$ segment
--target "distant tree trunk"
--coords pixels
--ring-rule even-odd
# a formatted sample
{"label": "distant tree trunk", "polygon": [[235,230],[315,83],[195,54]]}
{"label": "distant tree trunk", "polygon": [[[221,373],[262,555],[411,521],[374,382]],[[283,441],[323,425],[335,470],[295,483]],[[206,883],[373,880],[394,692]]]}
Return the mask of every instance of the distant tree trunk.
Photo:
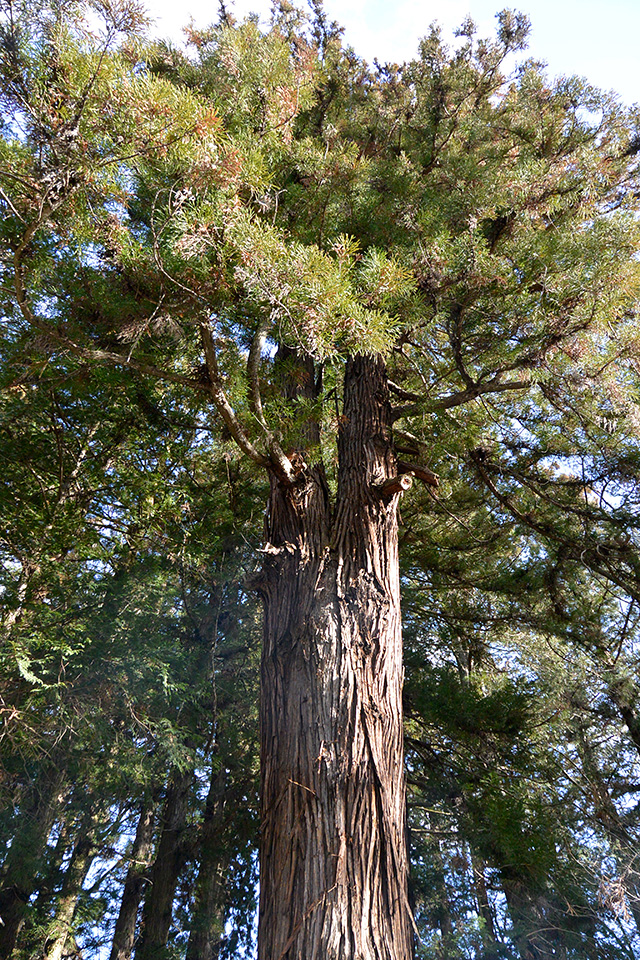
{"label": "distant tree trunk", "polygon": [[555,960],[557,956],[557,931],[553,929],[546,915],[545,903],[542,897],[537,897],[530,892],[523,881],[503,877],[503,888],[513,927],[513,937],[521,960]]}
{"label": "distant tree trunk", "polygon": [[298,462],[299,482],[289,486],[272,476],[262,594],[265,608],[261,706],[262,828],[258,949],[260,960],[407,960],[412,956],[413,940],[408,894],[401,690],[403,677],[397,536],[398,493],[379,489],[397,470],[391,442],[391,414],[384,362],[357,355],[346,364],[343,415],[338,444],[338,492],[333,515],[323,469]]}
{"label": "distant tree trunk", "polygon": [[44,860],[48,838],[64,796],[64,771],[56,767],[44,771],[37,782],[32,785],[23,801],[12,843],[3,866],[0,893],[0,960],[9,960],[24,921],[29,901],[38,885],[38,875]]}
{"label": "distant tree trunk", "polygon": [[48,910],[51,914],[52,903],[55,897],[55,889],[60,879],[61,867],[70,844],[70,834],[73,824],[69,818],[61,818],[55,826],[57,834],[55,846],[48,849],[43,864],[41,878],[38,883],[37,895],[31,899],[32,913],[35,919],[46,916]]}
{"label": "distant tree trunk", "polygon": [[186,960],[217,960],[224,931],[226,911],[225,882],[225,869],[227,861],[224,826],[224,813],[226,802],[226,770],[213,770],[205,810],[200,848],[200,863],[196,885],[195,900],[186,955]]}
{"label": "distant tree trunk", "polygon": [[583,727],[579,726],[577,734],[577,743],[583,769],[583,776],[592,789],[595,818],[602,826],[611,845],[618,869],[618,874],[624,885],[629,908],[638,932],[640,934],[640,885],[636,879],[638,872],[630,866],[637,861],[637,845],[622,820],[599,768],[592,745]]}
{"label": "distant tree trunk", "polygon": [[489,899],[486,883],[486,867],[484,861],[472,851],[471,855],[473,874],[474,886],[479,916],[482,922],[482,928],[481,932],[484,951],[483,956],[488,960],[498,956],[498,942],[495,927],[493,913]]}
{"label": "distant tree trunk", "polygon": [[113,937],[110,960],[130,960],[134,945],[138,912],[147,879],[148,867],[152,856],[155,813],[155,801],[151,799],[143,803],[130,856],[130,862],[125,881]]}
{"label": "distant tree trunk", "polygon": [[431,850],[433,859],[434,875],[434,899],[431,914],[431,921],[439,927],[441,935],[443,951],[443,956],[447,956],[454,934],[449,894],[447,887],[445,865],[439,840],[434,836],[431,842]]}
{"label": "distant tree trunk", "polygon": [[89,813],[83,819],[78,830],[78,838],[74,845],[70,860],[65,873],[62,888],[56,899],[55,917],[51,925],[42,956],[44,960],[62,960],[67,943],[71,933],[71,927],[84,882],[95,854],[94,836],[95,818]]}
{"label": "distant tree trunk", "polygon": [[172,919],[173,905],[178,880],[186,858],[184,836],[187,820],[189,794],[192,786],[193,772],[177,772],[170,778],[162,816],[162,825],[155,856],[149,875],[149,882],[143,910],[141,932],[135,954],[136,960],[159,960],[167,941]]}

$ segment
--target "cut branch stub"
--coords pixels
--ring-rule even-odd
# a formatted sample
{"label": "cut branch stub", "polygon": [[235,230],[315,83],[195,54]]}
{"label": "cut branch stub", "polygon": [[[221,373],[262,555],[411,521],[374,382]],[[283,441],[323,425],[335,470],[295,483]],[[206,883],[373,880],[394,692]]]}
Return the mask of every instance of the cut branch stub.
{"label": "cut branch stub", "polygon": [[407,472],[402,474],[392,477],[387,480],[382,484],[376,487],[376,491],[382,499],[387,500],[391,499],[396,494],[401,493],[409,489],[412,485],[413,481],[411,476]]}
{"label": "cut branch stub", "polygon": [[436,488],[439,486],[439,476],[429,469],[418,464],[398,460],[397,464],[399,469],[403,474],[407,474],[420,480],[427,485]]}

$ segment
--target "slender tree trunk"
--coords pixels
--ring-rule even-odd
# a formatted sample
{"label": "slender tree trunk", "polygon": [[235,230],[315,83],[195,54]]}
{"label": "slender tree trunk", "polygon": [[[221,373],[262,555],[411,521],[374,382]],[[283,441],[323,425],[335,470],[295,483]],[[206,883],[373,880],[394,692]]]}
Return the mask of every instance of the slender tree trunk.
{"label": "slender tree trunk", "polygon": [[602,826],[609,840],[618,869],[619,876],[625,887],[629,909],[634,920],[638,933],[640,933],[640,885],[636,879],[638,874],[633,865],[637,858],[637,846],[622,820],[597,763],[593,747],[583,727],[579,726],[577,734],[577,742],[585,780],[591,786],[594,808],[594,816]]}
{"label": "slender tree trunk", "polygon": [[258,950],[260,960],[410,960],[413,940],[408,894],[401,690],[403,678],[397,540],[397,492],[385,496],[379,487],[397,472],[391,442],[391,414],[384,364],[380,360],[356,356],[346,364],[343,421],[339,437],[339,476],[335,513],[331,513],[323,471],[299,463],[299,481],[291,487],[272,477],[262,593],[265,607],[261,705],[262,829]]}
{"label": "slender tree trunk", "polygon": [[52,907],[55,896],[55,889],[60,879],[61,868],[70,844],[70,832],[73,826],[70,818],[64,818],[59,821],[59,827],[55,846],[47,852],[46,861],[43,866],[43,875],[38,887],[37,895],[31,901],[33,915],[36,919],[52,912]]}
{"label": "slender tree trunk", "polygon": [[478,914],[482,921],[482,929],[481,933],[484,951],[484,957],[488,960],[498,957],[498,940],[495,928],[493,912],[489,898],[486,883],[486,866],[483,860],[471,850],[471,856],[474,887],[478,909]]}
{"label": "slender tree trunk", "polygon": [[443,950],[443,956],[447,956],[454,937],[454,930],[449,893],[447,886],[445,865],[440,842],[434,835],[431,841],[431,850],[433,859],[434,875],[434,886],[435,900],[430,920],[435,923],[440,930]]}
{"label": "slender tree trunk", "polygon": [[225,853],[224,813],[226,802],[226,773],[224,769],[213,770],[205,811],[200,849],[200,863],[196,885],[195,900],[186,955],[186,960],[217,960],[224,931],[226,911],[225,882],[225,868],[228,858]]}
{"label": "slender tree trunk", "polygon": [[89,814],[81,822],[77,840],[74,845],[70,860],[65,873],[62,888],[56,899],[56,911],[43,952],[43,960],[61,960],[70,935],[76,909],[82,890],[83,884],[92,863],[95,853],[93,830],[96,822],[95,818]]}
{"label": "slender tree trunk", "polygon": [[155,815],[155,802],[151,799],[143,803],[131,852],[131,861],[126,876],[112,943],[110,960],[130,960],[135,940],[137,917],[147,878],[148,867],[151,861]]}
{"label": "slender tree trunk", "polygon": [[3,866],[0,890],[0,960],[9,960],[24,922],[29,902],[38,884],[38,875],[43,863],[48,838],[64,796],[64,771],[54,768],[43,772],[38,782],[33,785],[25,798],[12,843]]}
{"label": "slender tree trunk", "polygon": [[149,884],[143,910],[141,934],[136,949],[136,960],[159,960],[166,945],[171,924],[176,887],[186,856],[184,837],[187,819],[189,795],[193,780],[193,773],[189,771],[175,774],[171,777],[163,810],[161,834],[157,845],[155,858],[149,876]]}

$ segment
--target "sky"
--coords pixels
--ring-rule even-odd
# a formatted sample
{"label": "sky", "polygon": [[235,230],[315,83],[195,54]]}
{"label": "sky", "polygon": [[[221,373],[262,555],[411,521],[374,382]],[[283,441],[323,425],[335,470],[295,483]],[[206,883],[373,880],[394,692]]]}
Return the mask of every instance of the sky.
{"label": "sky", "polygon": [[[446,37],[469,13],[477,24],[482,35],[489,36],[494,32],[496,12],[506,5],[528,14],[532,24],[531,39],[527,55],[546,62],[552,76],[575,74],[584,77],[602,89],[615,90],[627,104],[640,102],[640,0],[439,0],[324,0],[328,16],[344,26],[346,41],[362,56],[371,62],[375,56],[380,62],[401,62],[415,55],[419,38],[427,33],[432,22],[438,20]],[[152,33],[180,42],[182,28],[192,18],[197,26],[205,26],[217,18],[218,0],[146,0],[147,10],[156,23]],[[239,19],[251,11],[267,17],[271,0],[236,0],[227,5]]]}

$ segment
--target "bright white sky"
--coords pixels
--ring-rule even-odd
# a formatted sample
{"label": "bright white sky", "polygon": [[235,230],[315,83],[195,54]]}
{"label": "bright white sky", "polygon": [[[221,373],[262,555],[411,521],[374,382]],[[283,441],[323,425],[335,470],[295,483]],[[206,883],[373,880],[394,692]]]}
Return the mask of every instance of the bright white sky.
{"label": "bright white sky", "polygon": [[[339,21],[346,29],[346,41],[368,60],[400,62],[416,53],[418,39],[427,33],[429,26],[435,19],[441,24],[447,36],[470,13],[484,35],[492,35],[496,12],[506,5],[528,14],[532,23],[532,33],[528,55],[547,62],[551,75],[578,74],[601,88],[616,90],[628,104],[640,102],[640,0],[439,0],[325,0],[325,8],[330,18]],[[217,18],[217,0],[147,0],[147,9],[156,22],[153,33],[180,42],[182,27],[192,18],[197,26],[205,26]],[[236,0],[227,5],[239,18],[251,11],[267,16],[271,0]]]}

